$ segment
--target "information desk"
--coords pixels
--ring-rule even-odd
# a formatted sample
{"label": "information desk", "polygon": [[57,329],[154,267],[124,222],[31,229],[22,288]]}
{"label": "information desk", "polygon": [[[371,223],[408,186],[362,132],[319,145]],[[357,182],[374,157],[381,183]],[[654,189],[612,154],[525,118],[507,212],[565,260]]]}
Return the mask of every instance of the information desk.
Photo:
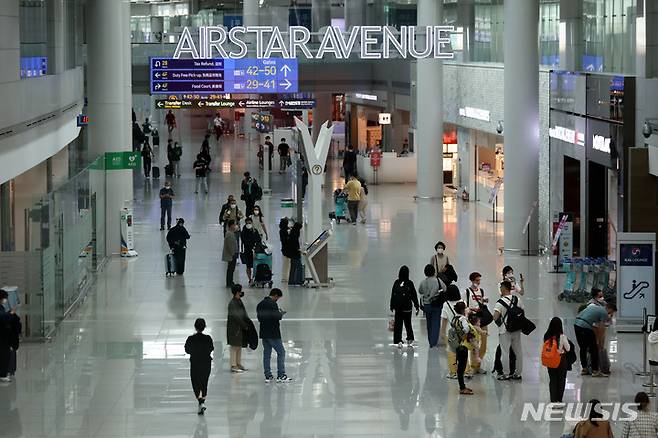
{"label": "information desk", "polygon": [[328,287],[333,285],[333,279],[328,276],[328,248],[327,243],[332,234],[331,230],[324,230],[312,243],[308,245],[303,253],[304,258],[311,275],[308,284],[309,287]]}
{"label": "information desk", "polygon": [[360,155],[357,156],[357,171],[359,176],[365,179],[367,183],[371,184],[376,183],[408,183],[417,181],[417,161],[414,154],[410,154],[405,157],[398,157],[396,152],[384,152],[381,157],[380,166],[377,171],[376,180],[374,169],[370,166],[370,156]]}

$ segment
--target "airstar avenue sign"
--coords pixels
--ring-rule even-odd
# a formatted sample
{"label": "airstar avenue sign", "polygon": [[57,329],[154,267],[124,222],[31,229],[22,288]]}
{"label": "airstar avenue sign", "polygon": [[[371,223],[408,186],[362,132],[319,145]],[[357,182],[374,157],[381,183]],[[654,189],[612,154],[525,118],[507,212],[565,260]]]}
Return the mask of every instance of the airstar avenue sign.
{"label": "airstar avenue sign", "polygon": [[339,59],[347,59],[357,46],[360,59],[412,58],[417,59],[433,58],[438,59],[452,59],[453,55],[450,45],[450,35],[455,29],[451,26],[401,26],[399,30],[391,27],[379,26],[354,26],[347,33],[335,26],[326,27],[319,35],[320,46],[308,46],[312,36],[308,28],[301,26],[286,27],[283,33],[278,27],[268,26],[238,26],[227,30],[218,26],[200,26],[194,36],[188,27],[184,28],[174,54],[174,58],[210,59],[212,58],[237,59],[248,57],[248,45],[255,45],[256,58],[280,57],[286,59],[302,57],[313,59],[323,59],[327,54]]}

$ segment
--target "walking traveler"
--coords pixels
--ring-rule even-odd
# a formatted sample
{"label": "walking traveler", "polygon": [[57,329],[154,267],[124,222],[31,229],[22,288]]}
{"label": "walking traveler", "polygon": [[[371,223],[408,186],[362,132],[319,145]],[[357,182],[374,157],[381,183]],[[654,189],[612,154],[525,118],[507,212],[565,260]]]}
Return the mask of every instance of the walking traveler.
{"label": "walking traveler", "polygon": [[148,141],[147,137],[142,148],[141,153],[142,160],[144,172],[145,177],[149,179],[150,175],[152,164],[153,151]]}
{"label": "walking traveler", "polygon": [[349,180],[351,176],[356,175],[356,171],[357,155],[352,145],[350,144],[344,154],[343,159],[343,169],[345,181]]}
{"label": "walking traveler", "polygon": [[444,272],[446,265],[449,265],[450,263],[449,257],[445,254],[446,246],[444,242],[440,241],[434,245],[435,253],[430,260],[430,264],[432,264],[436,271],[437,275]]}
{"label": "walking traveler", "polygon": [[197,318],[194,325],[196,330],[196,334],[189,336],[186,341],[185,346],[185,352],[190,355],[190,371],[191,381],[194,393],[198,401],[198,414],[203,415],[206,409],[205,402],[207,395],[208,382],[211,370],[211,364],[212,360],[211,353],[214,349],[212,338],[208,335],[202,334],[206,327],[206,321],[202,318]]}
{"label": "walking traveler", "polygon": [[448,345],[455,353],[457,365],[456,369],[459,386],[459,393],[463,395],[472,395],[473,391],[465,385],[464,379],[468,361],[468,352],[478,340],[475,331],[469,323],[465,315],[466,305],[463,301],[458,301],[454,307],[455,315],[449,324],[448,339]]}
{"label": "walking traveler", "polygon": [[223,204],[220,210],[219,217],[219,222],[223,227],[223,233],[225,236],[226,232],[227,224],[227,220],[224,219],[227,212],[231,207],[234,203],[235,204],[237,209],[237,202],[235,202],[235,198],[234,195],[230,194],[229,196],[228,194],[227,203]]}
{"label": "walking traveler", "polygon": [[439,337],[442,306],[443,308],[444,295],[440,287],[439,282],[435,274],[435,270],[433,266],[429,264],[424,267],[425,279],[420,283],[418,291],[421,298],[421,306],[426,318],[429,347],[432,348],[437,346]]}
{"label": "walking traveler", "polygon": [[279,288],[273,288],[268,297],[266,297],[257,305],[257,318],[260,325],[259,338],[262,339],[263,349],[263,365],[266,384],[272,382],[274,379],[271,369],[271,356],[273,348],[276,352],[277,356],[277,377],[276,381],[279,383],[285,383],[293,381],[287,375],[285,369],[285,350],[281,339],[280,322],[286,312],[279,309],[277,301],[284,295]]}
{"label": "walking traveler", "polygon": [[271,137],[266,135],[264,144],[267,146],[268,152],[267,150],[268,155],[269,165],[269,171],[272,171],[272,160],[274,152],[274,145],[271,141]]}
{"label": "walking traveler", "polygon": [[225,228],[225,234],[226,232],[226,226],[228,225],[228,221],[233,220],[238,228],[239,229],[241,220],[245,217],[242,212],[238,207],[237,202],[233,196],[234,195],[229,195],[229,201],[228,208],[224,209],[224,205],[222,208],[223,213],[222,217]]}
{"label": "walking traveler", "polygon": [[658,413],[650,411],[651,404],[648,394],[642,391],[637,393],[634,399],[634,403],[638,405],[637,410],[637,419],[630,421],[624,421],[622,428],[622,438],[654,438],[658,436]]}
{"label": "walking traveler", "polygon": [[217,112],[216,116],[213,121],[214,133],[215,133],[216,141],[219,141],[223,134],[223,121],[219,112],[218,114]]}
{"label": "walking traveler", "polygon": [[546,366],[549,378],[550,403],[562,403],[567,374],[567,364],[564,355],[570,351],[570,346],[569,341],[563,331],[563,327],[562,320],[558,317],[553,317],[543,337],[544,343],[542,351],[542,364]]}
{"label": "walking traveler", "polygon": [[241,363],[241,355],[242,349],[248,347],[248,332],[250,325],[250,320],[243,302],[244,292],[241,284],[234,284],[232,287],[232,293],[233,297],[228,305],[227,334],[227,343],[230,347],[230,371],[233,373],[241,373],[247,370]]}
{"label": "walking traveler", "polygon": [[173,167],[173,176],[180,177],[181,175],[179,166],[182,155],[182,148],[178,142],[174,142],[174,145],[172,151],[172,156],[171,163]]}
{"label": "walking traveler", "polygon": [[208,193],[208,184],[207,180],[208,166],[208,162],[203,158],[201,154],[198,154],[196,160],[193,164],[193,169],[195,170],[196,182],[195,191],[197,195],[202,185],[206,195]]}
{"label": "walking traveler", "polygon": [[268,233],[266,225],[264,216],[261,209],[259,205],[255,205],[253,209],[253,214],[252,216],[254,229],[256,229],[260,235],[262,240],[265,241],[269,239]]}
{"label": "walking traveler", "polygon": [[257,183],[255,179],[250,176],[250,172],[244,172],[244,178],[241,183],[241,187],[242,193],[241,198],[245,203],[246,206],[245,211],[245,215],[248,216],[252,215],[255,203],[262,198],[262,190]]}
{"label": "walking traveler", "polygon": [[[496,303],[494,307],[493,318],[499,329],[499,344],[501,348],[502,372],[498,377],[498,380],[521,380],[523,368],[523,357],[521,341],[521,330],[515,318],[519,309],[524,309],[520,299],[516,294],[512,296],[512,284],[508,281],[503,281],[500,285],[501,298]],[[509,358],[510,349],[514,351],[516,356],[516,367],[515,372],[511,373],[511,362]]]}
{"label": "walking traveler", "polygon": [[240,235],[240,241],[242,246],[242,250],[240,256],[241,263],[246,266],[246,272],[250,287],[252,284],[252,268],[254,261],[254,248],[257,243],[261,242],[261,237],[257,230],[253,227],[253,221],[251,217],[247,217],[243,228]]}
{"label": "walking traveler", "polygon": [[281,245],[281,250],[283,258],[282,261],[282,283],[287,283],[289,278],[290,266],[289,237],[290,229],[293,224],[288,218],[285,217],[280,220],[279,225],[279,234]]}
{"label": "walking traveler", "polygon": [[445,296],[445,302],[442,307],[440,329],[440,338],[444,340],[446,348],[448,371],[447,378],[452,379],[457,379],[457,361],[455,351],[450,348],[447,335],[449,325],[453,318],[456,316],[455,305],[461,301],[461,295],[458,287],[454,284],[451,284],[446,287]]}
{"label": "walking traveler", "polygon": [[290,157],[290,146],[286,142],[285,138],[282,138],[280,143],[277,148],[279,155],[280,160],[280,164],[279,173],[281,174],[286,171],[287,167],[290,163],[291,158]]}
{"label": "walking traveler", "polygon": [[485,295],[484,289],[480,288],[481,278],[480,272],[474,272],[469,275],[470,286],[466,288],[463,298],[470,312],[476,314],[482,323],[480,334],[480,345],[477,351],[479,357],[474,357],[475,349],[470,351],[470,368],[474,374],[486,374],[486,371],[481,368],[481,362],[486,354],[488,337],[488,325],[481,321],[486,317],[490,319],[491,315],[486,305],[490,301]]}
{"label": "walking traveler", "polygon": [[364,224],[366,223],[367,212],[368,198],[367,200],[368,192],[368,188],[365,179],[359,177],[359,181],[361,185],[360,194],[360,198],[358,206],[358,211],[361,218],[361,223]]}
{"label": "walking traveler", "polygon": [[167,234],[166,238],[171,250],[172,250],[175,260],[176,266],[176,271],[177,275],[183,275],[185,269],[186,249],[187,240],[190,239],[190,235],[184,226],[184,218],[178,218],[176,224]]}
{"label": "walking traveler", "polygon": [[230,219],[228,222],[228,227],[227,232],[224,237],[224,240],[222,256],[222,261],[227,262],[226,279],[226,288],[232,288],[234,284],[233,278],[239,252],[239,247],[237,235],[239,228],[234,220]]}
{"label": "walking traveler", "polygon": [[165,215],[167,218],[167,227],[168,231],[171,227],[173,199],[175,195],[170,182],[166,181],[163,188],[159,192],[161,211],[160,230],[164,230],[165,224]]}
{"label": "walking traveler", "polygon": [[603,419],[603,415],[600,411],[601,407],[596,407],[601,404],[599,400],[594,399],[589,401],[589,418],[578,423],[574,430],[574,438],[613,438],[614,436],[609,421]]}
{"label": "walking traveler", "polygon": [[175,129],[176,125],[176,118],[171,109],[169,111],[165,117],[165,119],[168,129],[169,137],[171,137],[171,132]]}
{"label": "walking traveler", "polygon": [[405,264],[400,268],[398,277],[393,284],[390,301],[390,311],[394,313],[394,334],[393,343],[402,348],[404,344],[402,342],[402,327],[403,323],[406,333],[406,338],[408,346],[412,346],[414,339],[414,334],[412,324],[412,306],[416,311],[417,316],[419,312],[419,306],[416,289],[413,282],[409,277],[409,269]]}
{"label": "walking traveler", "polygon": [[599,351],[602,347],[603,341],[605,339],[606,321],[613,316],[617,309],[615,305],[611,303],[607,303],[605,307],[598,305],[589,305],[582,310],[576,317],[574,324],[574,329],[579,349],[579,356],[582,369],[580,375],[586,375],[590,374],[589,365],[591,365],[591,373],[592,377],[609,377],[608,373],[602,371],[599,366]]}
{"label": "walking traveler", "polygon": [[350,217],[350,222],[354,225],[356,225],[360,199],[361,189],[361,185],[355,175],[351,175],[346,185],[345,184],[344,190],[348,195],[347,200]]}

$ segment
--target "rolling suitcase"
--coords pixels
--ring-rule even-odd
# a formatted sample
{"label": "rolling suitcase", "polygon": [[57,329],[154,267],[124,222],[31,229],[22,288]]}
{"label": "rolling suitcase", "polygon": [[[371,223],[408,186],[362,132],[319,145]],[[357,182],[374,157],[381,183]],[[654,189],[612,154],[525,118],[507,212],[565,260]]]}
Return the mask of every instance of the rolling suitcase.
{"label": "rolling suitcase", "polygon": [[153,166],[151,170],[152,172],[152,177],[157,179],[158,178],[160,177],[160,168],[157,166]]}
{"label": "rolling suitcase", "polygon": [[169,164],[168,163],[165,167],[165,175],[169,177],[173,176],[173,166]]}
{"label": "rolling suitcase", "polygon": [[176,271],[176,263],[175,258],[173,253],[170,253],[166,255],[165,263],[166,271],[166,276],[171,276],[175,275]]}

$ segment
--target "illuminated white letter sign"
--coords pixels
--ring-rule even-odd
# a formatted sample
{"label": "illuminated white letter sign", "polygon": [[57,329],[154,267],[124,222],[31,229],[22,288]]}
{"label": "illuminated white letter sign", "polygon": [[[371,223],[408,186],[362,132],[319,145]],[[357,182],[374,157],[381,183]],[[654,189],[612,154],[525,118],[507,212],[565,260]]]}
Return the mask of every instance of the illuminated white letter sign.
{"label": "illuminated white letter sign", "polygon": [[[235,26],[227,33],[223,27],[215,26],[202,26],[194,30],[197,34],[193,36],[189,27],[184,28],[172,58],[177,59],[182,55],[188,55],[193,59],[210,59],[215,52],[225,58],[240,59],[247,56],[247,43],[255,40],[256,58],[269,58],[273,53],[285,59],[296,58],[299,53],[310,59],[322,59],[326,53],[337,59],[346,59],[353,53],[363,59],[388,59],[393,54],[403,59],[409,58],[418,58],[453,59],[454,55],[450,49],[450,34],[455,31],[453,26],[427,26],[419,30],[413,26],[403,27],[400,31],[382,26],[353,26],[349,32],[343,33],[338,26],[327,26],[319,37],[321,43],[318,48],[309,47],[310,33],[308,29],[301,26],[292,26],[280,29],[272,26]],[[360,44],[358,50],[354,50],[357,40]]]}
{"label": "illuminated white letter sign", "polygon": [[609,138],[604,137],[600,135],[594,135],[593,138],[593,149],[596,150],[606,153],[610,154],[611,153],[611,149],[610,145],[611,143],[611,139]]}

